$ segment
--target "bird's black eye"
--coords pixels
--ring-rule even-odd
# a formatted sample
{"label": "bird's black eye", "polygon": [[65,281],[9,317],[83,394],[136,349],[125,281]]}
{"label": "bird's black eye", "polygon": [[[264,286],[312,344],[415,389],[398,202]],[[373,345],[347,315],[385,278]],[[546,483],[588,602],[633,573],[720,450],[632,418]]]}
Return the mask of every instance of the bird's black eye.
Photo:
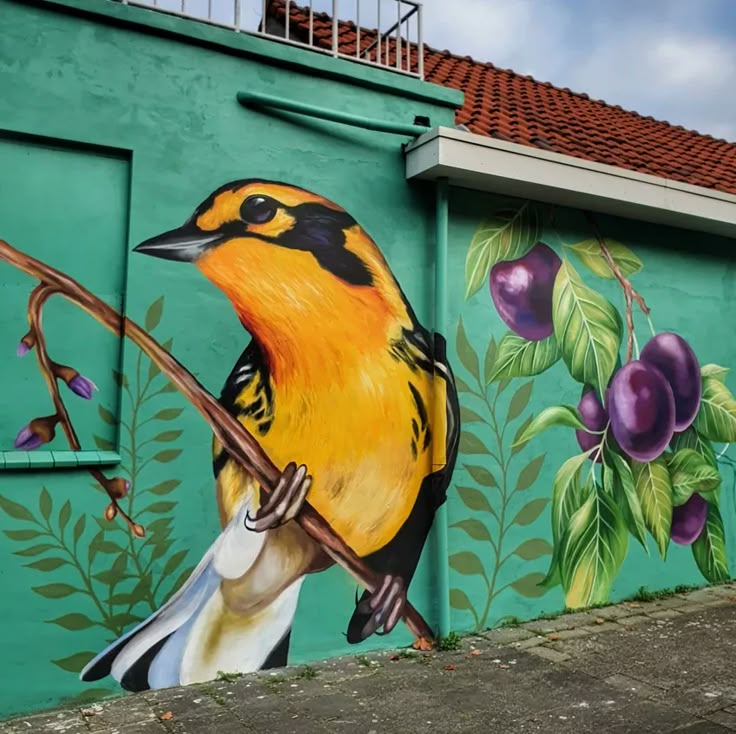
{"label": "bird's black eye", "polygon": [[244,222],[254,224],[263,224],[272,220],[275,216],[279,206],[278,202],[269,197],[254,195],[245,199],[240,208],[240,216]]}

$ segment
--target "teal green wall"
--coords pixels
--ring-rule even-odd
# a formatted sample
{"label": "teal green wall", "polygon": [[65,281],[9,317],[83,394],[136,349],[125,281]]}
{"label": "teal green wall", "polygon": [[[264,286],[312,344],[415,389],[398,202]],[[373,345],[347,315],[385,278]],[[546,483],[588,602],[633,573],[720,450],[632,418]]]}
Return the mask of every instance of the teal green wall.
{"label": "teal green wall", "polygon": [[[465,264],[470,245],[484,222],[499,224],[499,212],[517,212],[525,204],[539,213],[538,228],[518,228],[521,218],[489,246],[495,257],[503,246],[519,247],[512,260],[541,240],[570,261],[587,286],[599,292],[623,314],[624,298],[617,281],[598,278],[566,247],[594,237],[583,212],[457,189],[452,191],[448,283],[451,296],[448,322],[454,325],[454,362],[463,413],[463,441],[449,501],[452,626],[460,631],[494,626],[510,618],[528,618],[565,608],[565,596],[560,585],[546,590],[538,585],[550,566],[552,549],[551,504],[554,477],[565,460],[581,453],[572,427],[550,427],[515,452],[511,448],[520,426],[552,405],[578,405],[582,385],[572,379],[562,359],[541,374],[484,384],[484,362],[490,341],[500,342],[508,330],[494,308],[487,276],[478,291],[466,298]],[[701,365],[712,363],[731,368],[736,358],[730,327],[736,317],[732,242],[726,239],[598,215],[596,224],[606,240],[621,242],[641,260],[642,269],[629,277],[650,308],[656,332],[674,331],[691,344]],[[612,602],[630,596],[643,586],[653,590],[706,582],[689,548],[670,543],[663,561],[650,535],[647,541],[648,553],[629,535],[627,553],[607,596]],[[721,477],[720,510],[725,526],[727,557],[731,570],[736,562],[736,483],[730,449],[719,463]],[[636,336],[642,348],[650,336],[649,325],[635,307]],[[500,450],[492,416],[498,421],[499,435],[507,427]],[[732,390],[736,386],[730,374],[725,380]],[[626,338],[619,354],[624,359]],[[717,452],[725,446],[714,442]],[[471,371],[477,370],[481,384]]]}
{"label": "teal green wall", "polygon": [[[431,192],[405,183],[401,145],[406,139],[293,116],[246,110],[235,102],[238,90],[260,91],[411,124],[416,114],[429,116],[433,125],[452,123],[457,94],[392,74],[103,0],[24,3],[0,0],[3,27],[0,59],[0,238],[68,273],[117,308],[123,299],[127,315],[145,326],[216,395],[248,340],[227,300],[194,269],[130,254],[133,244],[181,224],[211,191],[230,180],[251,177],[278,180],[310,189],[338,203],[355,216],[382,248],[420,319],[431,329],[431,249],[433,221]],[[76,696],[91,698],[121,692],[111,679],[92,685],[79,683],[78,672],[90,656],[161,604],[218,533],[210,454],[211,432],[197,413],[129,342],[121,346],[89,318],[56,299],[47,306],[45,320],[52,355],[77,367],[101,387],[90,404],[63,393],[87,451],[110,449],[120,452],[122,463],[109,472],[134,479],[134,490],[123,504],[149,531],[145,541],[134,540],[121,524],[102,521],[106,498],[84,470],[0,471],[0,570],[4,583],[0,716],[47,707]],[[389,640],[373,637],[361,647],[348,647],[343,634],[354,605],[355,583],[339,568],[308,578],[302,593],[292,636],[291,659],[296,662],[411,641],[405,629],[398,629]],[[34,282],[2,263],[0,345],[13,387],[0,398],[0,435],[7,449],[25,421],[52,412],[32,355],[11,364],[18,339],[26,332],[25,304]],[[434,624],[433,586],[425,559],[411,588],[410,599]],[[66,449],[60,430],[52,448]]]}

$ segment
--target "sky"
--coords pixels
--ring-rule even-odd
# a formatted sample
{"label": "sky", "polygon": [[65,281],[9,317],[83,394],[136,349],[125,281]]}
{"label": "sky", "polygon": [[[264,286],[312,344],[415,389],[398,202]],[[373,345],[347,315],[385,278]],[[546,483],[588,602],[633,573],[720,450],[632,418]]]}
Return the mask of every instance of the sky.
{"label": "sky", "polygon": [[[736,142],[736,0],[423,0],[424,40],[433,47],[464,55],[581,92],[631,110]],[[382,1],[384,19],[396,15],[396,0],[360,0],[363,25],[375,26],[375,5]],[[262,0],[239,0],[246,25],[257,23]],[[340,19],[355,19],[356,0],[338,0]],[[214,13],[230,18],[234,0],[212,0]],[[332,0],[312,0],[315,11],[332,9]],[[198,12],[209,0],[186,0],[191,12]],[[181,0],[158,0],[178,5]],[[306,5],[310,0],[296,0],[299,4]]]}

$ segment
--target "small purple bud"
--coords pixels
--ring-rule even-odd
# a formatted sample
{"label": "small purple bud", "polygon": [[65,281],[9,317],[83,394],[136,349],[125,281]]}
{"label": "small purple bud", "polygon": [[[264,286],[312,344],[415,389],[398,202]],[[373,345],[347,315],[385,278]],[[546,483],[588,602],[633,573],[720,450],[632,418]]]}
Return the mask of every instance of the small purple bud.
{"label": "small purple bud", "polygon": [[43,440],[39,436],[32,432],[30,426],[25,426],[18,434],[14,443],[14,447],[19,450],[28,451],[34,450],[38,448],[43,444]]}
{"label": "small purple bud", "polygon": [[20,341],[17,348],[17,356],[20,358],[24,357],[31,349],[25,341]]}
{"label": "small purple bud", "polygon": [[81,375],[77,375],[70,380],[69,385],[70,389],[76,394],[81,397],[88,400],[92,398],[92,393],[98,389],[96,385],[89,379]]}

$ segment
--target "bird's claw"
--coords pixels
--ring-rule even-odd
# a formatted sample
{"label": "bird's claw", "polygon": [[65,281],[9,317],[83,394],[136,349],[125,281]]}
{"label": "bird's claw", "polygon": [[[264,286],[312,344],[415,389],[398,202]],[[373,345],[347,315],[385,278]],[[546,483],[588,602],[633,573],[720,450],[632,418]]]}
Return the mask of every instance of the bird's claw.
{"label": "bird's claw", "polygon": [[277,527],[295,518],[303,506],[312,481],[311,477],[307,475],[307,469],[305,465],[298,466],[292,461],[284,470],[273,492],[271,492],[266,501],[258,510],[254,516],[246,513],[245,524],[247,529],[256,532],[263,532]]}
{"label": "bird's claw", "polygon": [[[405,585],[402,578],[398,576],[386,575],[381,585],[368,597],[357,604],[358,612],[371,615],[361,631],[362,640],[373,634],[388,634],[394,628],[401,618],[407,601]],[[383,626],[383,633],[376,632]]]}

